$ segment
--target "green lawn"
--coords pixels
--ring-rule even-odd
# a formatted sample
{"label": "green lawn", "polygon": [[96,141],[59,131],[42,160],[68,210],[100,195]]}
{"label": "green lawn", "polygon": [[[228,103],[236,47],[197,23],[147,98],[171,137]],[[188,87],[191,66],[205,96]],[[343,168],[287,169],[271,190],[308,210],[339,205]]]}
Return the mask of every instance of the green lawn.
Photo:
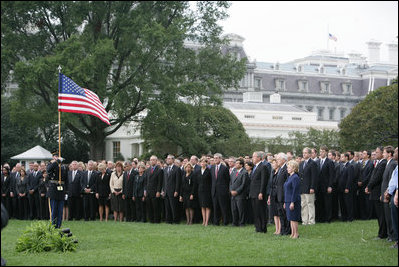
{"label": "green lawn", "polygon": [[31,222],[27,221],[10,220],[9,224],[1,233],[1,256],[7,260],[7,265],[45,265],[49,266],[70,265],[223,265],[386,265],[398,266],[398,250],[389,248],[393,244],[383,240],[374,240],[378,230],[377,221],[355,221],[351,223],[336,222],[329,224],[319,224],[308,226],[299,226],[300,239],[293,240],[286,236],[273,236],[274,225],[269,225],[267,234],[254,233],[254,225],[238,228],[234,227],[212,226],[204,227],[200,224],[188,226],[183,223],[179,225],[140,223],[91,222],[73,221],[63,222],[63,228],[69,227],[80,242],[76,252],[60,253],[55,252],[35,254],[17,253],[15,247],[17,239]]}

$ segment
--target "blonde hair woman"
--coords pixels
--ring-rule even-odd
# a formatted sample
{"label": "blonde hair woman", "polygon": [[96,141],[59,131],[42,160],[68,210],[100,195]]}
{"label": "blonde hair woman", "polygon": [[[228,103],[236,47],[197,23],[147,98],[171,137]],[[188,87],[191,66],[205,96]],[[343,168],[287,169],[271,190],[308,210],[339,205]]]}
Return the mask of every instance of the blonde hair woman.
{"label": "blonde hair woman", "polygon": [[182,182],[180,197],[180,202],[183,202],[183,205],[185,209],[187,225],[191,225],[193,220],[194,214],[194,209],[196,205],[196,201],[194,196],[196,195],[196,188],[194,185],[194,178],[193,167],[191,163],[187,163],[184,167],[185,173],[183,177]]}
{"label": "blonde hair woman", "polygon": [[287,171],[290,176],[289,176],[287,180],[284,184],[284,193],[285,191],[284,200],[284,207],[286,211],[287,216],[287,220],[290,221],[291,231],[291,238],[299,238],[298,227],[298,222],[301,216],[301,207],[300,184],[300,179],[297,173],[298,173],[299,165],[295,160],[292,160],[287,163]]}

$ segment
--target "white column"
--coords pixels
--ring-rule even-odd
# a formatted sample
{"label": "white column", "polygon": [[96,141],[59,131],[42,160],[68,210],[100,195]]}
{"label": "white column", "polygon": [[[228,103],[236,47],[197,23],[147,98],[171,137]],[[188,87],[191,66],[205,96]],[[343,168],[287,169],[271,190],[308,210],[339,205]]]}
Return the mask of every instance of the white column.
{"label": "white column", "polygon": [[141,156],[143,153],[143,143],[139,143],[139,155],[137,156]]}

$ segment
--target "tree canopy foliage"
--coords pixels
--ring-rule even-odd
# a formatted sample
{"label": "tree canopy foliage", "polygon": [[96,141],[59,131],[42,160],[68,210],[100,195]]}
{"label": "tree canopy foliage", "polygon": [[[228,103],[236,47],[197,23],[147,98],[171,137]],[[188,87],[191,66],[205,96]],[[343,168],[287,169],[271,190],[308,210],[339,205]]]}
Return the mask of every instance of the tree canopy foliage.
{"label": "tree canopy foliage", "polygon": [[339,125],[340,131],[340,141],[342,148],[355,150],[373,149],[379,146],[384,146],[389,145],[398,146],[398,86],[396,81],[393,85],[381,87],[367,95],[366,98],[356,105],[348,116],[343,119]]}
{"label": "tree canopy foliage", "polygon": [[[73,132],[76,137],[90,144],[90,157],[94,159],[104,159],[104,141],[107,136],[115,132],[123,125],[132,121],[141,122],[138,114],[142,111],[157,107],[153,102],[174,106],[179,102],[179,97],[204,98],[202,105],[221,105],[220,94],[227,88],[237,87],[245,72],[245,59],[238,61],[233,55],[222,53],[222,48],[229,41],[221,38],[222,29],[217,22],[227,16],[226,9],[231,5],[224,1],[212,2],[196,2],[196,9],[191,9],[188,1],[147,1],[142,2],[130,1],[38,1],[32,2],[4,1],[2,5],[1,15],[2,33],[1,51],[2,59],[2,92],[6,85],[6,81],[11,78],[18,83],[15,100],[11,105],[11,113],[14,119],[20,118],[25,122],[34,123],[42,132],[47,131],[50,141],[56,141],[57,121],[57,66],[62,65],[62,72],[78,84],[95,92],[104,103],[106,109],[111,116],[109,127],[96,117],[86,115],[63,113],[61,125],[64,133],[66,128]],[[197,48],[187,47],[188,42],[195,42]],[[9,77],[11,70],[14,76]],[[196,105],[190,107],[195,109]]]}

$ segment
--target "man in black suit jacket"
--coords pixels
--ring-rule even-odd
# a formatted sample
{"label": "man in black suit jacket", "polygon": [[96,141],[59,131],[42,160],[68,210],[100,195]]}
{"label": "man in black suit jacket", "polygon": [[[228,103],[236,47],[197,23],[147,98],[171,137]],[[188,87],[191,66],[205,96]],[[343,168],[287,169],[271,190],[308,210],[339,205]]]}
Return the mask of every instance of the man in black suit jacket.
{"label": "man in black suit jacket", "polygon": [[125,202],[125,217],[127,222],[135,221],[136,219],[136,211],[135,202],[133,201],[134,179],[137,173],[132,167],[132,162],[130,161],[125,161],[124,163],[124,167],[122,197]]}
{"label": "man in black suit jacket", "polygon": [[41,180],[43,176],[41,172],[39,170],[39,164],[35,162],[33,165],[33,169],[28,176],[28,196],[30,211],[30,219],[39,219],[40,217],[39,210],[40,212],[40,198],[38,190],[40,180]]}
{"label": "man in black suit jacket", "polygon": [[163,171],[157,164],[158,158],[154,155],[150,157],[150,168],[148,168],[146,172],[147,182],[144,190],[144,194],[147,200],[147,210],[149,218],[151,223],[160,223],[161,217],[161,205],[160,200],[163,178]]}
{"label": "man in black suit jacket", "polygon": [[222,213],[224,226],[228,225],[229,221],[229,185],[230,181],[229,168],[221,163],[222,161],[222,156],[219,152],[214,155],[214,160],[215,164],[211,168],[212,182],[211,195],[212,195],[214,219],[213,224],[215,225],[219,225]]}
{"label": "man in black suit jacket", "polygon": [[80,220],[81,218],[82,198],[81,185],[81,181],[83,174],[79,169],[78,171],[78,162],[76,161],[72,161],[71,166],[72,164],[72,170],[68,172],[68,181],[69,185],[68,190],[68,199],[69,213],[70,219]]}
{"label": "man in black suit jacket", "polygon": [[254,165],[255,165],[250,177],[251,180],[249,194],[252,204],[254,217],[255,231],[265,233],[267,232],[267,224],[268,212],[266,204],[267,196],[266,189],[270,176],[270,172],[267,168],[261,161],[263,152],[259,151],[260,152],[254,152],[252,157]]}
{"label": "man in black suit jacket", "polygon": [[182,174],[181,170],[178,166],[174,165],[175,160],[174,156],[169,154],[166,159],[167,166],[164,170],[164,179],[162,191],[162,195],[164,195],[165,201],[164,200],[165,206],[165,218],[166,222],[171,224],[174,223],[179,224],[179,214],[178,209],[179,199],[179,195],[182,178]]}
{"label": "man in black suit jacket", "polygon": [[311,153],[311,149],[306,146],[303,150],[303,157],[304,161],[301,162],[299,168],[299,176],[301,179],[301,209],[302,225],[315,224],[315,193],[317,188],[318,170],[317,165],[310,157]]}
{"label": "man in black suit jacket", "polygon": [[87,170],[83,172],[83,176],[81,179],[81,192],[83,195],[83,211],[84,217],[86,221],[91,220],[95,220],[95,216],[96,212],[95,205],[96,182],[96,181],[98,174],[94,169],[94,165],[92,160],[89,160],[88,163],[88,170]]}
{"label": "man in black suit jacket", "polygon": [[290,224],[287,218],[286,212],[283,207],[284,203],[284,184],[288,178],[289,176],[286,163],[288,159],[287,155],[284,153],[279,153],[277,156],[277,163],[279,167],[279,168],[276,179],[276,190],[273,190],[273,192],[276,191],[276,196],[277,200],[276,203],[279,207],[278,208],[278,215],[280,218],[281,230],[280,235],[290,235],[291,233],[291,229]]}
{"label": "man in black suit jacket", "polygon": [[349,162],[350,154],[346,153],[341,155],[341,157],[343,164],[343,168],[340,176],[338,182],[338,193],[339,201],[341,209],[341,221],[353,221],[353,189],[354,169],[353,165]]}
{"label": "man in black suit jacket", "polygon": [[360,173],[359,180],[357,183],[359,195],[358,196],[358,203],[360,219],[365,220],[371,218],[372,214],[372,204],[370,201],[369,197],[365,193],[365,189],[369,182],[373,169],[374,169],[373,162],[370,158],[371,156],[371,152],[370,150],[367,150],[363,151],[363,159],[361,165],[361,169]]}
{"label": "man in black suit jacket", "polygon": [[332,216],[332,190],[334,179],[335,171],[335,167],[333,162],[327,157],[328,153],[328,148],[325,146],[320,146],[320,155],[318,177],[318,189],[316,192],[316,199],[315,203],[316,213],[316,221],[321,222],[331,222]]}
{"label": "man in black suit jacket", "polygon": [[365,190],[366,194],[370,194],[370,201],[372,201],[375,211],[377,215],[378,223],[379,226],[378,237],[376,238],[383,239],[387,238],[387,231],[384,213],[383,212],[383,206],[381,200],[381,186],[383,178],[383,173],[384,173],[387,162],[383,157],[382,152],[383,154],[383,148],[378,146],[375,152],[377,161],[370,178],[370,180]]}
{"label": "man in black suit jacket", "polygon": [[232,222],[233,226],[245,226],[245,205],[246,191],[245,185],[248,178],[248,174],[244,168],[244,159],[237,159],[235,165],[235,171],[231,174],[230,186],[229,188],[231,196],[231,200]]}
{"label": "man in black suit jacket", "polygon": [[383,152],[383,157],[386,161],[387,159],[387,164],[383,174],[383,177],[381,185],[381,200],[383,203],[383,211],[385,218],[386,225],[388,237],[389,240],[392,241],[395,239],[394,236],[394,231],[392,227],[392,222],[391,211],[388,199],[384,197],[386,191],[393,172],[397,165],[396,161],[393,159],[394,149],[392,146],[385,146]]}
{"label": "man in black suit jacket", "polygon": [[193,172],[196,176],[198,173],[199,172],[201,172],[201,166],[198,164],[199,160],[197,156],[193,155],[192,155],[190,159],[190,163],[192,164],[193,168]]}

